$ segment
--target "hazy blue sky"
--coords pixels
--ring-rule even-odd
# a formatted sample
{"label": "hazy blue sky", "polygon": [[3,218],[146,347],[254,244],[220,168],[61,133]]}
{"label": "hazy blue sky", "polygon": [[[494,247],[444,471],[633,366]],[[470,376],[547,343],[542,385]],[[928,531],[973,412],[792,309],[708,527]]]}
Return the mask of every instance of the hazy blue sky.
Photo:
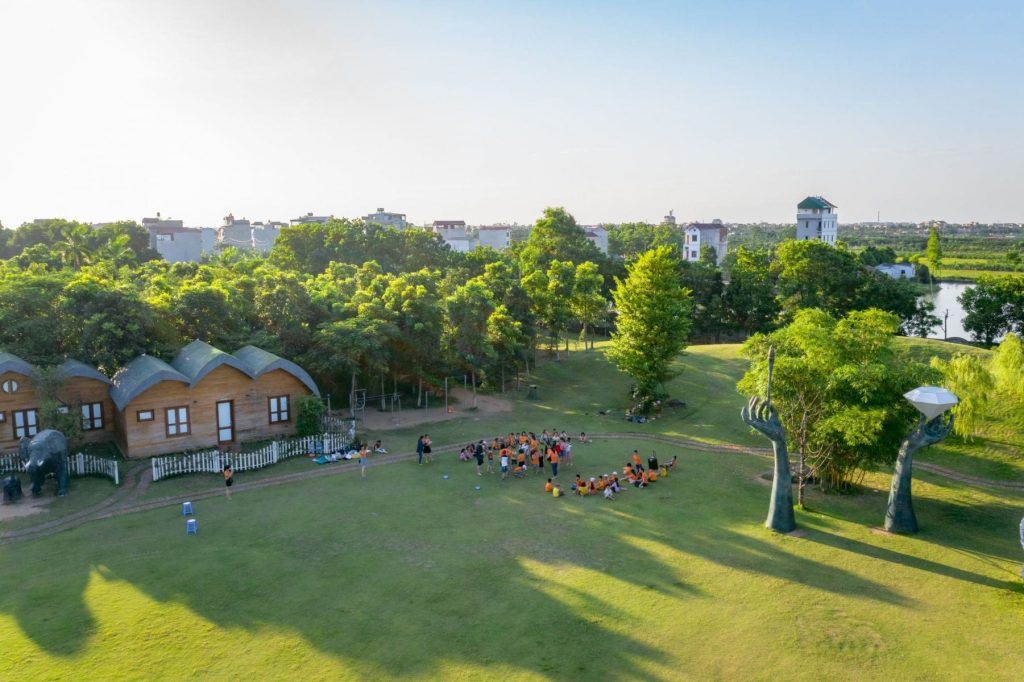
{"label": "hazy blue sky", "polygon": [[141,217],[161,211],[195,225],[216,225],[225,214],[283,221],[309,210],[356,217],[382,205],[417,222],[446,218],[477,222],[532,221],[546,205],[565,205],[581,222],[657,220],[670,208],[682,219],[792,220],[796,203],[807,194],[823,194],[839,206],[840,220],[884,219],[1024,220],[1024,1],[925,1],[489,2],[133,0],[0,0],[0,220],[9,227],[35,217],[59,216],[93,221]]}

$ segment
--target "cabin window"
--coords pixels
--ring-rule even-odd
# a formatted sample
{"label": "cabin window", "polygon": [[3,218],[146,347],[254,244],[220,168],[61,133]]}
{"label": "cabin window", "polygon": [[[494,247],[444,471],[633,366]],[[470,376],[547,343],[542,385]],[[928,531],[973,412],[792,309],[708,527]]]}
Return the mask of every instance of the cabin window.
{"label": "cabin window", "polygon": [[282,422],[286,422],[290,420],[289,403],[289,396],[269,397],[269,420],[271,424]]}
{"label": "cabin window", "polygon": [[187,435],[190,431],[189,414],[189,410],[187,406],[166,408],[166,435],[169,437]]}
{"label": "cabin window", "polygon": [[154,414],[152,410],[141,410],[137,412],[137,422],[146,422],[154,420]]}
{"label": "cabin window", "polygon": [[2,411],[0,411],[0,424],[6,423],[6,412]]}
{"label": "cabin window", "polygon": [[10,394],[17,392],[19,385],[16,380],[11,379],[3,382],[2,385],[2,392]]}
{"label": "cabin window", "polygon": [[17,440],[23,437],[31,437],[36,435],[38,431],[38,409],[26,409],[28,410],[12,411],[14,436]]}
{"label": "cabin window", "polygon": [[96,403],[81,404],[81,410],[83,422],[82,428],[86,431],[91,430],[98,430],[102,429],[104,425],[102,403],[96,401]]}

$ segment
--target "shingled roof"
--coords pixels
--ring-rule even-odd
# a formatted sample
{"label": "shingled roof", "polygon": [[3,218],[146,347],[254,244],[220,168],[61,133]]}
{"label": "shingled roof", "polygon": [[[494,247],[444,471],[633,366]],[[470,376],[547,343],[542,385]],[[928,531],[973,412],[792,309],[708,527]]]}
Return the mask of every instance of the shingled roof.
{"label": "shingled roof", "polygon": [[36,370],[33,366],[16,355],[6,352],[0,352],[0,374],[8,372],[13,372],[27,377],[31,377],[35,376]]}
{"label": "shingled roof", "polygon": [[257,347],[249,345],[236,350],[234,355],[247,365],[250,369],[254,378],[258,377],[268,372],[280,369],[292,375],[303,383],[316,397],[320,397],[319,389],[309,374],[295,363]]}
{"label": "shingled roof", "polygon": [[118,410],[123,410],[129,403],[148,389],[163,381],[176,381],[186,384],[190,384],[190,379],[170,365],[154,356],[142,355],[131,361],[115,374],[112,381],[111,398]]}
{"label": "shingled roof", "polygon": [[827,200],[820,196],[808,196],[798,204],[797,209],[821,209],[823,210],[837,207]]}
{"label": "shingled roof", "polygon": [[202,341],[196,340],[182,348],[171,362],[172,367],[190,379],[190,386],[194,386],[211,371],[222,365],[227,365],[241,372],[254,379],[257,377],[246,364],[234,356]]}
{"label": "shingled roof", "polygon": [[108,377],[95,368],[73,359],[67,359],[58,367],[58,371],[63,379],[68,379],[77,377],[93,379],[108,384],[112,383]]}

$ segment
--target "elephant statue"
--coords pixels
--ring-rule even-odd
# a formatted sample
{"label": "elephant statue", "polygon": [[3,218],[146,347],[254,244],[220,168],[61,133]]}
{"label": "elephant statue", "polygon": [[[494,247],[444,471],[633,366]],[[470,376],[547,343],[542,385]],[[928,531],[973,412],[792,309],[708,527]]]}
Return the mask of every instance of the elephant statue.
{"label": "elephant statue", "polygon": [[28,454],[27,471],[32,483],[31,492],[34,497],[40,495],[43,482],[47,474],[53,473],[57,477],[59,497],[67,495],[69,479],[69,449],[68,442],[64,434],[52,429],[47,429],[38,433],[29,441],[24,437],[20,444],[20,449]]}
{"label": "elephant statue", "polygon": [[14,503],[21,499],[22,495],[22,490],[20,478],[16,475],[11,475],[3,480],[3,503],[6,504]]}

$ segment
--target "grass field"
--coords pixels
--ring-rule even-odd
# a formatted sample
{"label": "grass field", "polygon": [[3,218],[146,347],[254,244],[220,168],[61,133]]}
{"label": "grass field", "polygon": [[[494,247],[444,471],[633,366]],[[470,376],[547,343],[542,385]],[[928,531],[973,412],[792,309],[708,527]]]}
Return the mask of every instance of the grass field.
{"label": "grass field", "polygon": [[[770,489],[762,477],[771,461],[750,455],[708,453],[657,445],[659,457],[680,456],[680,469],[648,490],[628,492],[615,501],[544,496],[539,478],[501,482],[446,454],[424,468],[409,462],[371,468],[365,481],[354,472],[196,502],[201,534],[188,538],[177,506],[126,515],[0,550],[0,572],[11,578],[0,596],[0,678],[75,679],[679,679],[945,679],[1018,680],[1024,667],[1024,596],[1016,537],[1024,496],[971,487],[921,471],[915,478],[915,507],[923,532],[911,538],[874,533],[883,519],[888,473],[869,473],[859,494],[826,497],[811,491],[808,511],[797,513],[803,537],[774,535],[762,527]],[[522,428],[600,431],[646,430],[706,441],[766,445],[739,424],[735,380],[743,365],[732,346],[692,348],[672,390],[688,407],[645,426],[593,414],[600,409],[622,410],[626,383],[595,352],[540,366],[540,402],[515,399],[513,413],[386,433],[393,449],[429,429],[439,445]],[[649,441],[607,440],[575,448],[578,469],[590,476],[620,467],[633,446],[650,452]],[[204,486],[203,479],[185,478],[152,485],[155,495]]]}

